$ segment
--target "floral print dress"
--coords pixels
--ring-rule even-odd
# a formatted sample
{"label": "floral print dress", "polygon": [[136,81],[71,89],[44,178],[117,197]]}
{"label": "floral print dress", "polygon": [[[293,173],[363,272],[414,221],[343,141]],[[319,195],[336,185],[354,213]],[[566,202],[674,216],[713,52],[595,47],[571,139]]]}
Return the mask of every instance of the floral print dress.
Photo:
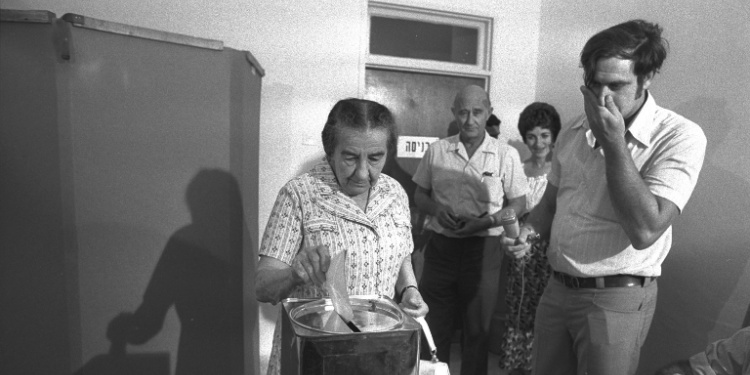
{"label": "floral print dress", "polygon": [[[548,242],[545,240],[536,242],[529,253],[521,259],[512,259],[509,271],[506,298],[506,303],[508,307],[508,315],[506,319],[506,329],[501,343],[500,358],[500,368],[508,370],[519,369],[531,373],[531,362],[534,321],[537,306],[551,273],[546,254]],[[547,184],[546,175],[528,178],[530,191],[527,197],[527,211],[531,210],[541,199]]]}

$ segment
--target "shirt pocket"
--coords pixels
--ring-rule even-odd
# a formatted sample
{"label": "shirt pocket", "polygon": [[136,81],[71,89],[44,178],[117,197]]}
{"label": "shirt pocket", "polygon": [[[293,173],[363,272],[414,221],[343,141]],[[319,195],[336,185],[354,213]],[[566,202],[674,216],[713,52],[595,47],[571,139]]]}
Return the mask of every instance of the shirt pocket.
{"label": "shirt pocket", "polygon": [[492,203],[497,202],[502,200],[503,196],[503,191],[502,178],[498,176],[483,176],[479,182],[479,189],[477,199],[481,202],[488,203]]}
{"label": "shirt pocket", "polygon": [[333,246],[336,242],[335,239],[338,234],[338,228],[337,224],[334,220],[327,218],[315,218],[309,220],[303,224],[303,228],[304,232],[303,235],[305,239],[304,243],[306,247],[318,246],[319,245],[324,245],[328,246],[330,251],[333,253]]}

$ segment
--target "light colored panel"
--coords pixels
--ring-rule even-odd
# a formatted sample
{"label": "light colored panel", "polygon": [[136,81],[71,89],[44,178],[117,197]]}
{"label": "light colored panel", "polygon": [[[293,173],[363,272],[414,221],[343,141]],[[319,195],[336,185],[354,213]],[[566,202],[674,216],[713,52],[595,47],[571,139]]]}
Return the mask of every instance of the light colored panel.
{"label": "light colored panel", "polygon": [[[133,311],[139,304],[155,266],[170,234],[191,221],[185,201],[185,190],[192,176],[202,167],[217,167],[226,169],[229,165],[229,125],[227,117],[229,111],[228,76],[222,69],[205,70],[200,63],[215,64],[221,60],[221,52],[198,49],[89,30],[73,29],[72,39],[75,49],[70,66],[70,113],[77,230],[81,310],[82,351],[84,363],[107,350],[109,345],[105,335],[107,324],[120,312]],[[171,311],[161,332],[146,344],[129,348],[131,352],[156,352],[171,351],[171,364],[175,364],[180,325]],[[178,70],[164,63],[171,59],[180,62]],[[190,90],[197,86],[205,90]]]}

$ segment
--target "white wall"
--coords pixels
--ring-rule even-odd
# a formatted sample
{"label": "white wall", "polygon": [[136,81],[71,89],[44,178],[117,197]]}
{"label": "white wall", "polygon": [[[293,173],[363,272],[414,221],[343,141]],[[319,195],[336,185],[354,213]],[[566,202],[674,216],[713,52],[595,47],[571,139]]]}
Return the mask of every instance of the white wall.
{"label": "white wall", "polygon": [[745,0],[710,2],[698,0],[670,0],[655,2],[639,0],[604,2],[593,0],[543,0],[541,7],[541,20],[537,98],[555,105],[566,122],[582,112],[582,99],[578,88],[583,80],[578,61],[580,52],[587,39],[597,31],[632,18],[641,18],[661,24],[671,48],[665,64],[650,89],[659,104],[676,111],[701,125],[708,139],[707,155],[698,185],[684,211],[675,223],[673,247],[663,266],[656,316],[643,351],[639,374],[652,374],[657,367],[675,359],[684,358],[705,348],[707,343],[728,336],[739,328],[750,307],[750,236],[748,222],[750,207],[750,133],[747,128],[750,111],[750,23],[750,3]]}
{"label": "white wall", "polygon": [[[301,172],[313,161],[321,157],[320,133],[329,109],[338,99],[361,96],[364,92],[364,54],[367,4],[366,0],[300,2],[291,0],[265,1],[230,0],[219,2],[195,0],[157,0],[146,2],[107,0],[94,1],[74,0],[63,2],[52,0],[2,0],[0,6],[5,9],[35,9],[48,10],[60,16],[66,13],[75,13],[99,19],[222,41],[229,47],[251,51],[266,71],[263,83],[261,119],[259,228],[250,228],[252,237],[260,238],[278,190],[287,180]],[[516,138],[514,124],[521,109],[535,98],[540,1],[506,2],[483,0],[460,2],[449,0],[415,0],[393,1],[388,2],[490,17],[494,19],[491,92],[495,112],[504,122],[503,137]],[[265,359],[270,349],[275,309],[266,306],[261,317],[261,368],[265,368]]]}

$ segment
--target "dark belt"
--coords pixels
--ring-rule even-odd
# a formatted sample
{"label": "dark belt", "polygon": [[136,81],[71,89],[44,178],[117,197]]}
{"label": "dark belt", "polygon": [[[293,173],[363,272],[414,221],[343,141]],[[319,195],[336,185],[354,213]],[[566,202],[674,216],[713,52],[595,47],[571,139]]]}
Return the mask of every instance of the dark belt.
{"label": "dark belt", "polygon": [[650,284],[656,277],[649,277],[629,275],[617,275],[598,277],[593,277],[585,278],[572,276],[561,272],[553,271],[554,278],[570,288],[578,289],[583,288],[596,288],[635,287],[644,287]]}

